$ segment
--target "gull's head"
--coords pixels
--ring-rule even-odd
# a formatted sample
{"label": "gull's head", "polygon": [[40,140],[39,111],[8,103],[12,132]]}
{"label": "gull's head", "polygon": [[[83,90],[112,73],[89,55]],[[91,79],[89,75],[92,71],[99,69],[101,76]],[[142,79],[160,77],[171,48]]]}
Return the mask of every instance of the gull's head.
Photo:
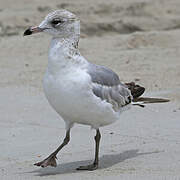
{"label": "gull's head", "polygon": [[80,22],[76,15],[66,10],[56,10],[56,11],[49,13],[45,18],[39,25],[40,26],[32,27],[28,28],[24,33],[24,36],[29,35],[40,32],[45,32],[53,36],[53,37],[68,38],[72,38],[79,37],[80,33]]}

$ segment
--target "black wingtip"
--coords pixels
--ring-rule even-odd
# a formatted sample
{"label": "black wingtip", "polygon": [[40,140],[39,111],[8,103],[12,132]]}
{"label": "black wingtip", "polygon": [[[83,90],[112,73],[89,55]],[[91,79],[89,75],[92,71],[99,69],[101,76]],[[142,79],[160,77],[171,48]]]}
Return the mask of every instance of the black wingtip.
{"label": "black wingtip", "polygon": [[145,91],[145,88],[141,86],[134,83],[135,82],[131,82],[129,83],[125,83],[130,91],[131,91],[131,93],[134,99],[141,96]]}
{"label": "black wingtip", "polygon": [[32,33],[32,32],[31,28],[29,28],[26,30],[25,31],[23,35],[24,36],[31,35]]}

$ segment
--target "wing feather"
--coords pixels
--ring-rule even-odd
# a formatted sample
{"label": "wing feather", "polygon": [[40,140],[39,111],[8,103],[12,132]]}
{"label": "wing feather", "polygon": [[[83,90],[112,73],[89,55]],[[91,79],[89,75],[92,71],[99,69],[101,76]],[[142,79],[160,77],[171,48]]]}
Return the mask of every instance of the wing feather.
{"label": "wing feather", "polygon": [[90,64],[88,71],[89,74],[93,83],[92,84],[92,90],[95,95],[103,100],[108,101],[106,102],[111,103],[114,110],[117,111],[122,107],[127,105],[127,104],[131,103],[132,99],[131,93],[127,86],[121,83],[119,79],[118,75],[111,70],[102,66],[94,65],[95,64]]}

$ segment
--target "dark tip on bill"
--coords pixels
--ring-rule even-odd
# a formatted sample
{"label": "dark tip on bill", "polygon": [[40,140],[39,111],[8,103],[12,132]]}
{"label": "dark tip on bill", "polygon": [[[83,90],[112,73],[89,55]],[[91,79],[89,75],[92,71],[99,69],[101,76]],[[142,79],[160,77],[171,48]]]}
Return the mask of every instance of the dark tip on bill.
{"label": "dark tip on bill", "polygon": [[32,33],[32,32],[31,28],[28,28],[24,33],[23,35],[25,36],[33,34]]}

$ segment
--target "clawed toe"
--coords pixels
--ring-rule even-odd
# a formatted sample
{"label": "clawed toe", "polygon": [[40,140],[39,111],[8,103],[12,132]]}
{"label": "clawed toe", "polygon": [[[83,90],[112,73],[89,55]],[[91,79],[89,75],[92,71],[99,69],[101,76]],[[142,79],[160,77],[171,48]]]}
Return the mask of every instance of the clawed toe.
{"label": "clawed toe", "polygon": [[57,165],[56,161],[56,157],[54,156],[50,157],[49,157],[42,161],[34,164],[36,166],[41,166],[43,168],[49,166],[56,167]]}

